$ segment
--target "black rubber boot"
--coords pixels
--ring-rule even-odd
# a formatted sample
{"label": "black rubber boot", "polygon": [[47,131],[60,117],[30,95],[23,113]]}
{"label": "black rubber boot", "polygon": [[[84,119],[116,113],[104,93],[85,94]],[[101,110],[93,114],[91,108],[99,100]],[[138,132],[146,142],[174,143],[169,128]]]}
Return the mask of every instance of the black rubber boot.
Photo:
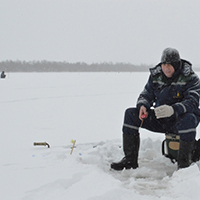
{"label": "black rubber boot", "polygon": [[196,141],[188,142],[180,140],[180,144],[179,149],[177,161],[178,165],[178,169],[185,168],[189,167],[193,161],[193,153],[195,142]]}
{"label": "black rubber boot", "polygon": [[117,170],[129,169],[133,168],[134,169],[138,168],[138,154],[140,141],[139,134],[130,135],[126,134],[123,134],[123,148],[125,156],[120,162],[116,163],[112,163],[111,166],[112,169]]}
{"label": "black rubber boot", "polygon": [[195,162],[199,161],[200,159],[200,139],[197,141],[195,141],[194,149],[193,152],[192,161]]}

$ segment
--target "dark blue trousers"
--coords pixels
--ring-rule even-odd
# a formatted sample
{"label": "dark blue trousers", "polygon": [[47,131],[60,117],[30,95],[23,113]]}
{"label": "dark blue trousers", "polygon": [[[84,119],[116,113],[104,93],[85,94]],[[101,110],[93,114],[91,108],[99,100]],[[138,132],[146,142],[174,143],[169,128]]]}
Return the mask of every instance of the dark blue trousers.
{"label": "dark blue trousers", "polygon": [[141,126],[141,127],[154,132],[158,132],[166,134],[168,133],[180,135],[180,139],[184,141],[194,141],[196,136],[196,127],[198,126],[199,122],[195,114],[191,113],[186,113],[182,115],[177,118],[175,117],[171,117],[159,119],[157,119],[155,115],[154,110],[150,110],[148,113],[148,117],[142,121],[139,118],[139,110],[136,108],[128,108],[125,112],[123,128],[123,134],[138,134],[139,127]]}

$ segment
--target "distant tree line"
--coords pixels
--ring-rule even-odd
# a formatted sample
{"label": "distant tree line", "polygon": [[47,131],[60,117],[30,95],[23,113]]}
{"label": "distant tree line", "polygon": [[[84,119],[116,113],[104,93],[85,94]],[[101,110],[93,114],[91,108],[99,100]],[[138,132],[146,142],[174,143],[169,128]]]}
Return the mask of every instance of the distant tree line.
{"label": "distant tree line", "polygon": [[106,63],[108,62],[100,63],[87,64],[83,62],[72,63],[64,62],[41,61],[28,61],[30,62],[24,61],[7,61],[9,60],[0,62],[0,71],[11,72],[131,72],[148,71],[151,66],[145,65],[143,64],[139,65],[135,65],[128,63],[117,63],[113,64],[112,62]]}
{"label": "distant tree line", "polygon": [[[152,65],[147,65],[143,64],[139,65],[135,65],[128,63],[115,63],[109,62],[86,64],[88,63],[80,62],[72,63],[66,62],[46,61],[47,60],[39,61],[16,61],[6,60],[8,61],[4,61],[0,62],[0,71],[11,72],[145,72],[150,70],[148,69],[154,66]],[[192,68],[196,71],[200,71],[200,65],[196,65]]]}

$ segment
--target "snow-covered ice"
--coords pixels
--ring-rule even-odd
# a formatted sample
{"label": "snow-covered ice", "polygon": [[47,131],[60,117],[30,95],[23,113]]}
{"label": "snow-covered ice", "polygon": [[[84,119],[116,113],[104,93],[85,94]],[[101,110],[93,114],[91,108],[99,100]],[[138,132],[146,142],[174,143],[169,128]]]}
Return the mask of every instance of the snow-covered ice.
{"label": "snow-covered ice", "polygon": [[[199,162],[186,169],[176,171],[176,165],[161,155],[161,145],[164,135],[158,133],[154,133],[141,129],[141,142],[139,156],[139,168],[134,170],[114,171],[109,169],[111,162],[120,160],[123,156],[121,145],[121,128],[125,109],[135,105],[137,97],[147,80],[148,73],[138,73],[9,73],[5,80],[0,79],[0,111],[1,134],[0,147],[0,199],[7,200],[62,200],[66,199],[79,200],[124,200],[140,199],[145,200],[169,200],[173,199],[182,200],[199,200],[200,181]],[[33,146],[33,142],[46,142],[50,144],[50,148],[43,146]],[[70,155],[72,143],[69,142],[76,139],[76,145],[72,155]]]}

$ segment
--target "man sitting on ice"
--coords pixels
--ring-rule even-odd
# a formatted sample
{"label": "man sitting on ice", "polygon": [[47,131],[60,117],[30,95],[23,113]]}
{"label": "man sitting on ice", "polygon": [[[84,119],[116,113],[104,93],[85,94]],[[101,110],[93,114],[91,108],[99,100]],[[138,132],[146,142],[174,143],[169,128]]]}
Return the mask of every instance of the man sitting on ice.
{"label": "man sitting on ice", "polygon": [[150,74],[149,79],[138,99],[136,108],[128,108],[125,113],[123,128],[123,148],[125,156],[120,162],[111,164],[111,168],[115,170],[120,170],[133,168],[134,169],[138,168],[138,155],[140,139],[138,131],[140,126],[153,132],[170,133],[176,134],[180,136],[180,141],[177,161],[178,169],[189,167],[191,163],[197,161],[199,158],[194,157],[193,150],[195,145],[196,129],[199,123],[200,119],[199,99],[200,95],[200,81],[198,77],[192,69],[191,63],[180,58],[179,52],[175,49],[171,48],[167,48],[162,52],[161,62],[153,68],[150,69]]}

